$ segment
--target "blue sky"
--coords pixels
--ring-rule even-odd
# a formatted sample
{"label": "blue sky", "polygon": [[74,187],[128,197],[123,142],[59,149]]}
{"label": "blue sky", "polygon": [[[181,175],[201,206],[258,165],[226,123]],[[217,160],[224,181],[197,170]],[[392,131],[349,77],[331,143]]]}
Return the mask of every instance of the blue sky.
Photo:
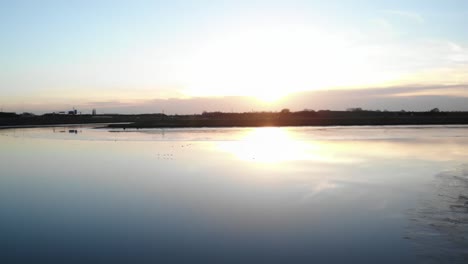
{"label": "blue sky", "polygon": [[[191,99],[233,96],[257,98],[258,107],[278,107],[287,103],[286,98],[292,94],[327,90],[374,89],[408,87],[404,97],[436,96],[461,100],[468,97],[468,92],[464,85],[468,82],[468,33],[465,26],[468,9],[468,1],[199,1],[0,1],[0,94],[0,105],[7,110],[45,112],[74,106],[84,108],[104,108],[111,104],[119,111],[119,105],[130,105],[137,111],[152,100],[183,99],[187,112],[196,111],[202,107],[193,99],[193,110],[189,107]],[[389,109],[395,101],[393,97],[388,102]]]}

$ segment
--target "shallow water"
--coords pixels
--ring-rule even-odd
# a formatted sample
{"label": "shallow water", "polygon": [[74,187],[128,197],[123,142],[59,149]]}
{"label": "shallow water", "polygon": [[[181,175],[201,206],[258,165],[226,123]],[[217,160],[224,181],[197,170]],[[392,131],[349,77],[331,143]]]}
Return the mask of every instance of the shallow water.
{"label": "shallow water", "polygon": [[83,126],[0,130],[0,241],[1,263],[20,261],[33,262],[168,263],[184,262],[225,263],[464,263],[467,259],[467,242],[468,184],[468,126],[261,128],[110,130]]}

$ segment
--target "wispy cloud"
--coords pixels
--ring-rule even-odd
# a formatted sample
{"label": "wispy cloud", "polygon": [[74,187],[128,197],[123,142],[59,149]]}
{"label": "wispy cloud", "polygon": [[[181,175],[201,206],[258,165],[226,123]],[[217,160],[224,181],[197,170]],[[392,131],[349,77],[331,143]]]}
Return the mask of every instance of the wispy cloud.
{"label": "wispy cloud", "polygon": [[468,90],[465,86],[465,88],[453,89],[430,89],[426,90],[412,91],[396,94],[394,96],[408,97],[427,96],[434,96],[455,97],[459,97],[468,98]]}
{"label": "wispy cloud", "polygon": [[425,23],[425,19],[424,18],[421,14],[414,12],[399,10],[385,10],[384,12],[387,14],[389,14],[397,16],[406,18],[415,22],[419,24],[423,24]]}
{"label": "wispy cloud", "polygon": [[393,26],[387,19],[383,18],[379,18],[371,20],[376,23],[380,28],[386,31],[394,31],[394,27]]}

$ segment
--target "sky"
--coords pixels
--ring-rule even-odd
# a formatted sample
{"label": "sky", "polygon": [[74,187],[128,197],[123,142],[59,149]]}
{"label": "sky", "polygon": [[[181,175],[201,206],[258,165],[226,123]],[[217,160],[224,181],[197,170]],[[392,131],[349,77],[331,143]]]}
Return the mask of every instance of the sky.
{"label": "sky", "polygon": [[0,111],[29,112],[40,113],[69,110],[74,107],[86,113],[95,108],[101,113],[199,113],[203,111],[260,111],[279,110],[286,107],[292,110],[313,109],[342,110],[353,107],[378,110],[429,110],[435,107],[449,111],[468,110],[468,30],[465,25],[468,14],[468,1],[460,0],[391,1],[371,0],[283,1],[243,0],[233,1],[183,0],[161,1],[86,0],[74,1],[44,0],[40,1],[0,0]]}

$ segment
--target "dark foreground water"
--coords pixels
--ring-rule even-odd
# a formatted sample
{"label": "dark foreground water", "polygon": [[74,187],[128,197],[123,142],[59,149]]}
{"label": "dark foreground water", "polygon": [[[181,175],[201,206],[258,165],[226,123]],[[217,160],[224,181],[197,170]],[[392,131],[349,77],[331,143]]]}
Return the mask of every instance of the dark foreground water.
{"label": "dark foreground water", "polygon": [[321,263],[468,263],[468,126],[430,127],[273,128],[190,129],[120,130],[99,130],[88,127],[66,127],[4,130],[0,131],[0,263]]}

